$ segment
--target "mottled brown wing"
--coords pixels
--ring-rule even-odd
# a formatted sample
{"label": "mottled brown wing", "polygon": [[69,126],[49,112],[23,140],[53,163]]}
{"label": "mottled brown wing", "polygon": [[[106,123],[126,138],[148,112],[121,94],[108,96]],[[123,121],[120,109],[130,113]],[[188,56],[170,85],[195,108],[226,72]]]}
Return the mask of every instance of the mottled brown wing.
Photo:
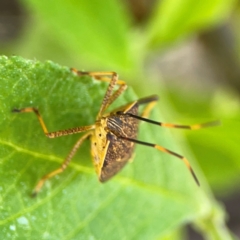
{"label": "mottled brown wing", "polygon": [[[104,161],[99,179],[102,183],[106,181],[112,177],[122,169],[132,156],[134,149],[134,143],[120,138],[117,136],[123,136],[131,138],[136,139],[138,131],[138,120],[124,115],[119,115],[114,112],[108,116],[107,125],[108,130],[107,139],[110,143]],[[136,104],[126,112],[138,115],[138,105]]]}

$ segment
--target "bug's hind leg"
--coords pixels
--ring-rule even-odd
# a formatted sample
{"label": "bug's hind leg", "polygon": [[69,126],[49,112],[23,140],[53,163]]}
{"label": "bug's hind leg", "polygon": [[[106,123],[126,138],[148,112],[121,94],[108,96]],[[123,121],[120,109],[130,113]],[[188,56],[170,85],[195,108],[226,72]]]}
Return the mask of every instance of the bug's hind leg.
{"label": "bug's hind leg", "polygon": [[68,155],[65,159],[61,166],[57,169],[47,174],[41,178],[34,189],[32,193],[32,197],[35,197],[38,193],[44,184],[46,180],[47,180],[53,177],[58,174],[63,172],[67,167],[75,154],[81,145],[84,141],[85,140],[91,135],[92,135],[92,130],[81,137],[74,146]]}
{"label": "bug's hind leg", "polygon": [[192,175],[194,179],[197,184],[197,185],[201,185],[200,184],[189,162],[185,157],[174,152],[168,149],[156,144],[140,141],[138,140],[125,137],[119,137],[121,138],[128,141],[147,146],[152,147],[158,150],[166,153],[176,157],[184,162],[184,163]]}

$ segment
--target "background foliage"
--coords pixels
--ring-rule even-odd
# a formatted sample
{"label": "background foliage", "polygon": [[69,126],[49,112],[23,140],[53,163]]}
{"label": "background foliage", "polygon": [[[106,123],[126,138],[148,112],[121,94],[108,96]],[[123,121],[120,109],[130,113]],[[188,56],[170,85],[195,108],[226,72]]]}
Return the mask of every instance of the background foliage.
{"label": "background foliage", "polygon": [[[219,27],[235,15],[235,20],[233,27],[237,25],[237,13],[232,12],[237,6],[237,1],[221,0],[196,2],[188,0],[155,1],[146,18],[136,22],[132,11],[126,1],[109,0],[79,1],[45,1],[24,0],[20,1],[25,10],[26,26],[18,39],[9,43],[2,43],[1,53],[9,56],[15,54],[30,59],[37,59],[43,62],[30,61],[17,57],[7,58],[1,56],[1,99],[3,103],[1,109],[1,190],[2,194],[0,231],[5,239],[19,239],[23,238],[36,239],[86,239],[90,238],[97,239],[183,239],[185,234],[180,229],[185,223],[192,223],[208,239],[228,239],[232,237],[224,225],[225,213],[213,197],[212,191],[219,196],[226,196],[238,190],[240,166],[238,144],[239,140],[239,96],[237,88],[232,88],[230,82],[204,82],[200,71],[197,83],[193,81],[192,88],[185,87],[185,82],[179,77],[176,82],[170,80],[162,73],[156,57],[163,55],[174,47],[190,41],[203,32]],[[223,123],[221,127],[193,132],[182,133],[174,131],[174,140],[168,130],[161,129],[143,124],[139,137],[144,140],[161,144],[188,157],[196,170],[202,184],[201,189],[197,188],[182,163],[170,156],[166,156],[152,149],[137,147],[135,161],[109,183],[102,185],[97,182],[89,160],[88,146],[87,142],[67,172],[49,182],[38,198],[33,200],[28,197],[29,192],[40,177],[51,169],[56,168],[78,137],[49,140],[44,137],[34,116],[13,115],[9,112],[13,107],[38,106],[44,113],[44,118],[51,129],[61,129],[78,125],[89,124],[93,122],[106,85],[94,82],[90,79],[80,79],[73,77],[67,68],[44,60],[50,60],[65,66],[88,70],[115,70],[134,90],[130,90],[117,104],[136,99],[135,91],[138,97],[157,93],[161,98],[160,104],[162,115],[156,110],[150,118],[175,122],[190,123],[207,121],[213,119],[221,119]],[[187,145],[185,139],[182,134],[187,134]]]}

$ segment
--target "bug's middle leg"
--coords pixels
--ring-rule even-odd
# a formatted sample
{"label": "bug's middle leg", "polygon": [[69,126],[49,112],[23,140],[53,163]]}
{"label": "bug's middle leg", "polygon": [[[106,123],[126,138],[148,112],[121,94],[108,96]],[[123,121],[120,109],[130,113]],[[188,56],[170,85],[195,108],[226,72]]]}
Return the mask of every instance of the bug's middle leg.
{"label": "bug's middle leg", "polygon": [[32,193],[32,196],[35,197],[38,193],[42,187],[46,180],[50,179],[51,178],[60,173],[61,173],[66,169],[73,157],[76,153],[79,148],[84,141],[85,140],[91,135],[92,135],[92,130],[81,137],[74,146],[59,168],[49,173],[41,178],[34,189]]}

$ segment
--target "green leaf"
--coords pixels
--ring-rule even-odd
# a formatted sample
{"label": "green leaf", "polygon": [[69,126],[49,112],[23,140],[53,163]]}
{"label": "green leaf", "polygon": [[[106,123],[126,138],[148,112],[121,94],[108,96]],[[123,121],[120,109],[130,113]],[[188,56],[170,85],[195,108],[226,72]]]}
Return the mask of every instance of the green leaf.
{"label": "green leaf", "polygon": [[165,45],[171,43],[180,37],[181,38],[185,36],[211,26],[220,22],[228,16],[230,12],[233,8],[235,0],[211,0],[213,1],[205,0],[198,1],[186,0],[169,0],[167,1],[159,1],[151,20],[149,23],[148,34],[147,34],[151,48]]}
{"label": "green leaf", "polygon": [[[74,135],[51,139],[45,137],[34,114],[29,113],[15,114],[10,111],[13,109],[33,106],[38,108],[47,126],[50,131],[86,125],[93,124],[106,88],[106,84],[87,77],[75,77],[68,68],[60,66],[50,61],[43,63],[36,61],[25,60],[19,57],[0,57],[0,64],[1,79],[0,136],[0,230],[2,239],[142,239],[153,239],[160,238],[171,232],[184,223],[196,220],[204,225],[205,219],[211,222],[216,216],[211,213],[217,206],[201,177],[202,187],[197,186],[183,163],[174,157],[151,148],[140,146],[136,146],[135,160],[127,165],[120,173],[107,183],[99,184],[90,160],[90,145],[88,141],[83,144],[65,172],[47,181],[36,199],[31,199],[29,195],[39,179],[44,175],[59,167],[61,163],[81,134]],[[159,143],[175,151],[181,152],[174,142],[168,131],[143,123],[140,130],[139,139],[146,141]],[[135,93],[129,88],[114,104],[116,106],[136,99]],[[222,223],[213,230],[225,233],[224,240],[230,239],[227,231],[224,227],[222,214],[218,220]],[[162,119],[159,112],[153,110],[152,119]]]}
{"label": "green leaf", "polygon": [[55,43],[62,45],[62,46],[79,59],[87,66],[87,64],[103,66],[113,69],[120,68],[125,70],[129,69],[132,63],[132,57],[128,42],[129,38],[127,32],[128,22],[128,18],[122,6],[117,0],[109,0],[105,1],[97,0],[90,1],[80,0],[75,0],[67,1],[61,0],[57,2],[45,0],[41,1],[29,0],[24,0],[26,5],[34,15],[35,19],[40,19],[41,24],[45,24],[47,33],[51,33]]}

